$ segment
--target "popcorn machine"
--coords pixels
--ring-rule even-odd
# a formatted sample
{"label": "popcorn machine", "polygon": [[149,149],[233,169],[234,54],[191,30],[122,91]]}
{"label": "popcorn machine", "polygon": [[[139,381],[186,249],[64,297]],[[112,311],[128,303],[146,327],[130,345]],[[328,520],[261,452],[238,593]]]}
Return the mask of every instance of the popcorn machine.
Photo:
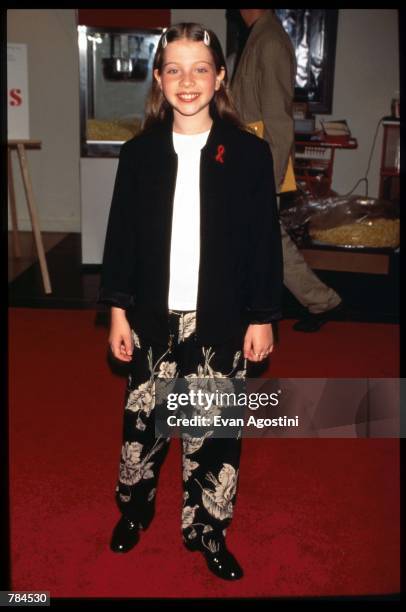
{"label": "popcorn machine", "polygon": [[163,28],[143,29],[92,27],[78,25],[78,36],[80,76],[80,135],[81,149],[80,172],[81,208],[81,263],[90,266],[101,264],[108,217],[120,149],[123,143],[138,133],[143,121],[146,98],[152,81],[153,59]]}
{"label": "popcorn machine", "polygon": [[152,81],[152,72],[153,60],[159,39],[162,33],[162,28],[129,30],[118,28],[108,28],[78,26],[80,73],[81,153],[83,157],[117,157],[121,144],[133,136],[139,131],[143,119],[146,97]]}

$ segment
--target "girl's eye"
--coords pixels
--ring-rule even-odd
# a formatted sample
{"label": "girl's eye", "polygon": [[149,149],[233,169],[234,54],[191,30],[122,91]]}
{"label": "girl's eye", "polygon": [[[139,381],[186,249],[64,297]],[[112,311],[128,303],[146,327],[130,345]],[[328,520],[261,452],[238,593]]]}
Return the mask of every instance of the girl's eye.
{"label": "girl's eye", "polygon": [[[173,67],[171,68],[167,68],[165,72],[168,74],[174,75],[179,73],[179,69]],[[202,66],[196,68],[196,72],[200,74],[208,73],[208,68],[204,66]]]}

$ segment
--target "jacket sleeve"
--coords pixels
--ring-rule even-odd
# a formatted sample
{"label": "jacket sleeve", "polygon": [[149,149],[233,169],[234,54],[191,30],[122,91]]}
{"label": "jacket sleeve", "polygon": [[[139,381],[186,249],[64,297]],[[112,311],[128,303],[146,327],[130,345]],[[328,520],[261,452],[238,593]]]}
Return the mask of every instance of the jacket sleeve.
{"label": "jacket sleeve", "polygon": [[274,162],[274,174],[276,190],[278,191],[283,181],[288,164],[289,157],[292,153],[294,144],[294,131],[293,108],[294,87],[296,68],[294,57],[285,46],[278,41],[270,39],[263,43],[258,59],[258,74],[257,89],[260,107],[260,112],[264,125],[264,137],[270,145]]}
{"label": "jacket sleeve", "polygon": [[267,323],[281,319],[283,280],[283,266],[281,236],[276,198],[272,155],[268,144],[264,141],[259,141],[263,154],[256,157],[258,164],[258,171],[255,176],[251,200],[248,231],[248,292],[247,317],[248,323]]}
{"label": "jacket sleeve", "polygon": [[126,309],[134,304],[134,298],[132,284],[132,274],[134,263],[134,217],[133,213],[135,196],[135,179],[133,151],[126,142],[121,148],[108,221],[103,256],[100,285],[97,302],[104,303]]}

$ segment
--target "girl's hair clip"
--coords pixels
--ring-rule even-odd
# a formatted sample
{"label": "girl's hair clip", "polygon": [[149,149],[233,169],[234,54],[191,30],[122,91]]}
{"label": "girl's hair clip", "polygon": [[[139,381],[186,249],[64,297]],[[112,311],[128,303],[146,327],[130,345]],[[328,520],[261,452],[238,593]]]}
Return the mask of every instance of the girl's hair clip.
{"label": "girl's hair clip", "polygon": [[[206,29],[204,32],[203,41],[206,46],[210,46],[210,37]],[[166,48],[166,47],[168,43],[166,33],[166,31],[165,31],[162,37],[162,42],[161,40],[162,48]]]}

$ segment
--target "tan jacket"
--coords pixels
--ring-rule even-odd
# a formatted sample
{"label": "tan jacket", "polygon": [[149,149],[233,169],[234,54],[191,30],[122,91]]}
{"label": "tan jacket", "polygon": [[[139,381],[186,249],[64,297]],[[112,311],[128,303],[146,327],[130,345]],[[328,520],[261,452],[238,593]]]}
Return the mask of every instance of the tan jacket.
{"label": "tan jacket", "polygon": [[289,37],[277,17],[269,10],[254,23],[240,59],[231,87],[232,98],[242,120],[246,123],[250,123],[263,120],[264,126],[264,138],[268,141],[273,155],[275,183],[278,190],[285,175],[289,158],[294,150],[294,125],[292,108],[296,70],[296,61],[294,49]]}

